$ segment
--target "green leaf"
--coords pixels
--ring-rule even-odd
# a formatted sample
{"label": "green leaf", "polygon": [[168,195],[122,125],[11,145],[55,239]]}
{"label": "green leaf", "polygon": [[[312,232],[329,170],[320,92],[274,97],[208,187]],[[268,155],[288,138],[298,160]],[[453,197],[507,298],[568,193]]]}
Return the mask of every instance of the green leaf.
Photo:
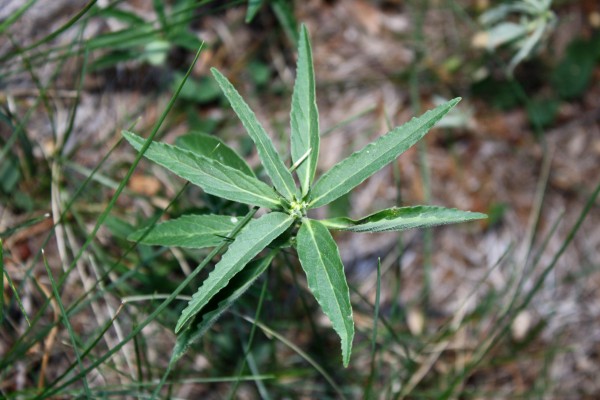
{"label": "green leaf", "polygon": [[510,21],[508,22],[502,22],[492,27],[486,31],[487,39],[486,48],[491,51],[505,44],[516,40],[526,35],[528,31],[527,25],[515,23]]}
{"label": "green leaf", "polygon": [[263,4],[263,0],[248,0],[247,10],[245,20],[246,23],[250,23],[254,18],[258,11],[259,11]]}
{"label": "green leaf", "polygon": [[[147,158],[168,169],[177,175],[203,188],[204,192],[242,203],[272,208],[281,206],[281,200],[275,191],[264,183],[239,171],[208,158],[168,144],[156,142],[152,142],[144,154]],[[123,131],[123,135],[136,150],[140,150],[146,140],[130,132]]]}
{"label": "green leaf", "polygon": [[299,162],[303,157],[307,158],[299,166],[296,171],[299,178],[303,198],[307,194],[314,177],[318,159],[320,137],[315,90],[315,80],[310,41],[306,27],[302,24],[299,42],[297,68],[297,74],[292,98],[291,115],[291,153],[294,163]]}
{"label": "green leaf", "polygon": [[597,34],[589,40],[576,39],[569,44],[563,58],[552,73],[551,78],[551,82],[553,87],[558,93],[562,97],[566,99],[574,99],[582,95],[586,90],[590,88],[590,82],[592,78],[599,54],[597,49],[600,49],[600,35]]}
{"label": "green leaf", "polygon": [[298,42],[298,32],[297,23],[294,12],[294,2],[287,0],[270,0],[269,4],[279,23],[290,41],[296,45]]}
{"label": "green leaf", "polygon": [[195,153],[215,160],[222,164],[240,171],[250,176],[255,177],[255,175],[244,159],[239,156],[237,152],[225,144],[225,143],[215,136],[197,132],[194,132],[189,134],[183,135],[176,139],[176,145],[181,148],[189,150]]}
{"label": "green leaf", "polygon": [[154,66],[161,66],[165,63],[167,59],[168,53],[171,47],[171,43],[165,40],[159,39],[147,44],[144,49],[143,53],[141,55],[141,59],[145,60],[150,64]]}
{"label": "green leaf", "polygon": [[144,24],[145,22],[144,18],[140,17],[136,13],[128,11],[114,7],[107,7],[105,8],[100,8],[96,9],[95,15],[105,19],[112,18],[128,25],[135,25]]}
{"label": "green leaf", "polygon": [[176,29],[177,27],[173,27],[175,28],[170,30],[167,35],[167,40],[175,47],[180,47],[191,52],[195,51],[197,49],[202,46],[202,42],[197,35],[189,31],[184,30],[180,29]]}
{"label": "green leaf", "polygon": [[306,274],[309,287],[321,307],[330,320],[333,327],[341,339],[342,356],[344,367],[348,366],[354,334],[354,326],[348,286],[346,280],[342,263],[337,246],[327,228],[321,222],[304,218],[297,236],[297,250],[301,264]]}
{"label": "green leaf", "polygon": [[121,30],[107,33],[96,36],[87,41],[86,46],[90,51],[98,49],[109,50],[132,48],[136,46],[142,46],[159,38],[160,36],[157,30],[149,23],[141,25],[127,27]]}
{"label": "green leaf", "polygon": [[313,208],[319,207],[329,203],[352,189],[393,160],[417,142],[451,109],[459,102],[461,98],[455,98],[394,129],[337,164],[320,178],[311,191],[311,200],[308,207]]}
{"label": "green leaf", "polygon": [[258,120],[253,112],[245,102],[230,82],[215,68],[210,69],[221,89],[229,101],[234,111],[238,116],[257,148],[259,156],[265,169],[277,191],[289,201],[299,197],[299,193],[291,174],[276,151],[271,140]]}
{"label": "green leaf", "polygon": [[283,233],[293,222],[293,217],[284,213],[272,212],[249,222],[236,237],[214,269],[193,296],[188,305],[183,311],[176,325],[175,332],[178,333],[195,315],[199,313],[216,294],[225,287],[234,276],[243,269],[246,264],[275,239]]}
{"label": "green leaf", "polygon": [[267,257],[250,262],[245,268],[232,278],[228,285],[210,300],[204,308],[205,312],[201,315],[197,316],[192,323],[177,336],[177,340],[171,357],[170,364],[172,365],[184,355],[187,350],[195,341],[199,340],[221,315],[225,311],[243,294],[268,267],[274,258],[276,251],[272,251]]}
{"label": "green leaf", "polygon": [[0,164],[0,190],[5,193],[12,193],[21,179],[21,172],[19,162],[17,158],[10,154],[6,157],[5,161]]}
{"label": "green leaf", "polygon": [[470,221],[480,219],[487,218],[487,215],[480,213],[433,206],[415,206],[413,207],[406,207],[385,209],[358,220],[354,220],[344,217],[334,218],[320,221],[329,229],[344,230],[356,232],[369,232],[398,231],[415,228],[421,228]]}
{"label": "green leaf", "polygon": [[128,236],[128,240],[137,242],[148,245],[175,246],[193,248],[202,248],[216,246],[234,229],[238,220],[236,217],[216,215],[186,215],[179,218],[171,220],[158,224],[151,228],[147,235],[144,237],[149,228],[139,229]]}
{"label": "green leaf", "polygon": [[159,22],[160,22],[160,27],[162,31],[167,32],[169,29],[169,24],[167,21],[167,19],[165,11],[165,5],[163,1],[159,0],[152,0],[153,5],[155,13],[157,14]]}
{"label": "green leaf", "polygon": [[[188,78],[185,83],[180,93],[180,99],[199,104],[206,104],[220,98],[220,90],[214,81],[208,77],[202,77],[198,79]],[[179,72],[174,72],[171,82],[171,87],[173,91],[178,87],[182,80],[184,75]]]}

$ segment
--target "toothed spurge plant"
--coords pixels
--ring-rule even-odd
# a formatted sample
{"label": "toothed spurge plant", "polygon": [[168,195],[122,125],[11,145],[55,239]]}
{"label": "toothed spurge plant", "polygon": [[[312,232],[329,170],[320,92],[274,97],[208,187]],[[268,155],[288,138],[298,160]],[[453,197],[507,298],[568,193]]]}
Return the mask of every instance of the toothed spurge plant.
{"label": "toothed spurge plant", "polygon": [[[255,144],[261,161],[272,185],[259,180],[245,162],[230,148],[214,137],[206,135],[184,135],[175,146],[156,142],[145,145],[146,140],[130,132],[123,132],[124,136],[137,151],[147,146],[144,156],[213,195],[254,206],[253,211],[244,218],[218,215],[188,215],[156,225],[149,233],[141,229],[129,238],[147,244],[198,248],[216,246],[228,239],[228,249],[183,310],[175,328],[178,338],[172,360],[180,357],[192,341],[200,337],[227,307],[239,297],[270,264],[277,252],[286,247],[294,246],[306,276],[309,288],[340,338],[344,367],[349,363],[354,332],[354,326],[348,286],[338,248],[329,230],[343,230],[357,232],[399,231],[406,229],[461,222],[483,218],[483,214],[431,206],[406,207],[385,209],[360,219],[340,218],[317,220],[307,217],[308,210],[326,205],[345,194],[392,161],[422,138],[460,99],[451,100],[389,132],[337,164],[314,181],[319,152],[320,135],[315,97],[315,82],[310,43],[306,28],[302,26],[299,42],[296,79],[292,96],[291,115],[291,168],[287,167],[255,115],[229,81],[217,69],[211,69],[215,79]],[[252,218],[259,207],[270,210],[258,218]],[[270,249],[263,258],[253,260],[266,248]]]}

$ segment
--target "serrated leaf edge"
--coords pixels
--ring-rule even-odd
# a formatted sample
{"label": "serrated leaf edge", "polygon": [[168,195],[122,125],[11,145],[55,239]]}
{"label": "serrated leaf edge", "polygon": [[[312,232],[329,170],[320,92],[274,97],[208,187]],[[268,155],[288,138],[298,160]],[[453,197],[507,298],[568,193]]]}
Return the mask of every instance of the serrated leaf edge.
{"label": "serrated leaf edge", "polygon": [[294,181],[293,177],[283,162],[280,156],[275,149],[271,140],[263,127],[252,110],[239,93],[227,78],[215,68],[211,68],[212,73],[219,86],[251,138],[255,144],[260,158],[267,173],[271,179],[273,184],[279,193],[289,201],[300,196]]}
{"label": "serrated leaf edge", "polygon": [[[346,281],[344,271],[342,270],[343,279],[346,283],[344,288],[336,287],[330,279],[330,273],[327,269],[325,270],[329,285],[334,293],[339,292],[343,289],[348,302],[350,314],[346,316],[343,313],[343,308],[339,301],[338,297],[334,295],[335,300],[338,310],[338,315],[341,316],[343,322],[344,334],[340,334],[340,326],[336,326],[334,322],[329,314],[328,310],[322,309],[332,323],[334,328],[341,340],[342,353],[344,367],[348,366],[354,335],[353,311],[350,301],[349,288]],[[315,248],[319,249],[319,243],[316,238],[315,232],[310,224],[320,224],[319,220],[313,220],[303,217],[301,229],[307,229]],[[322,300],[319,288],[312,285],[312,279],[308,279],[309,274],[302,262],[301,263],[307,275],[307,280],[310,289],[320,305]],[[337,245],[331,236],[330,237],[332,242],[336,250],[336,255],[343,268]],[[327,267],[326,263],[319,251],[319,257],[321,260],[321,264]],[[328,230],[324,227],[325,231],[330,235]],[[350,326],[347,325],[349,319]],[[301,262],[302,258],[299,252]]]}
{"label": "serrated leaf edge", "polygon": [[[486,214],[475,212],[437,206],[409,206],[405,207],[396,207],[380,210],[372,214],[362,218],[356,219],[351,219],[346,217],[342,217],[320,220],[328,229],[340,230],[356,232],[376,232],[399,231],[418,228],[424,228],[472,221],[487,218]],[[420,210],[424,212],[455,212],[461,214],[454,220],[446,220],[442,219],[422,224],[414,221],[408,226],[385,228],[380,229],[374,228],[369,228],[368,225],[376,224],[381,221],[392,221],[399,218],[400,222],[404,216],[388,217],[383,216],[375,221],[370,221],[373,217],[388,212],[400,211],[403,210],[410,210],[416,213]],[[418,217],[416,216],[407,216],[406,219],[414,219]],[[430,218],[436,218],[433,214]]]}
{"label": "serrated leaf edge", "polygon": [[[249,262],[262,250],[285,231],[293,222],[294,218],[290,215],[278,212],[271,212],[249,222],[236,237],[229,247],[227,251],[192,297],[186,308],[182,312],[175,328],[175,333],[180,332],[194,316],[198,314],[214,295],[227,285],[230,280]],[[261,238],[242,255],[236,254],[238,244],[248,240],[247,235],[253,235],[254,226],[258,223],[266,223],[265,218],[276,218],[276,216],[283,219],[269,231],[268,239]],[[206,289],[205,285],[210,282],[212,284],[211,279],[220,274],[217,285],[210,288]],[[225,271],[222,270],[224,265],[229,268]],[[212,288],[219,286],[218,290]],[[238,260],[234,260],[237,256]]]}
{"label": "serrated leaf edge", "polygon": [[[150,146],[155,146],[168,148],[187,153],[192,158],[196,158],[200,162],[220,168],[226,175],[230,174],[255,185],[260,187],[264,191],[272,191],[274,197],[268,197],[259,193],[246,190],[232,184],[217,177],[202,171],[203,174],[209,176],[213,179],[222,183],[224,186],[232,188],[234,192],[242,193],[265,201],[259,204],[253,203],[250,204],[268,207],[280,207],[281,203],[276,192],[270,187],[263,182],[246,174],[219,162],[185,149],[165,143],[153,141]],[[126,131],[122,131],[123,135],[132,146],[137,150],[141,148],[145,139],[132,132]],[[221,194],[217,193],[211,189],[203,187],[198,184],[194,184],[201,187],[205,192],[227,198]],[[152,160],[178,176],[180,175],[163,165],[158,161]],[[227,199],[242,203],[248,203],[231,197]],[[197,165],[189,165],[190,169],[197,169]],[[188,165],[182,162],[181,165]],[[183,179],[189,180],[183,176]]]}
{"label": "serrated leaf edge", "polygon": [[[411,129],[411,132],[416,132],[421,130],[428,125],[432,127],[451,109],[462,99],[456,98],[442,105],[428,111],[418,117],[414,117],[406,123],[392,130],[349,156],[335,165],[328,171],[322,175],[312,188],[312,195],[307,208],[316,208],[327,204],[348,192],[396,158],[403,152],[397,154],[378,169],[373,171],[368,175],[364,177],[357,183],[352,186],[344,187],[342,186],[352,179],[348,178],[341,182],[336,182],[335,185],[329,185],[323,193],[318,193],[320,188],[327,179],[338,171],[348,167],[347,164],[362,155],[367,154],[379,145],[382,140],[386,140],[392,135],[397,135],[406,126],[422,120],[422,123]],[[391,153],[399,151],[392,148],[381,153],[376,159],[387,159]],[[355,176],[366,169],[367,165],[375,163],[372,160],[370,163],[355,169],[354,173],[350,177]],[[430,129],[417,136],[405,151],[420,140]],[[337,196],[330,199],[331,193],[335,193]],[[431,119],[432,114],[437,115]],[[327,198],[327,202],[322,200]]]}
{"label": "serrated leaf edge", "polygon": [[[302,24],[300,35],[298,49],[297,71],[292,98],[292,102],[290,114],[291,136],[291,154],[294,162],[299,164],[302,156],[310,149],[308,157],[296,171],[300,184],[303,198],[308,193],[315,174],[319,151],[320,134],[319,129],[318,112],[316,100],[315,78],[310,40],[306,26]],[[300,148],[295,144],[300,142]],[[305,81],[305,86],[300,84]]]}

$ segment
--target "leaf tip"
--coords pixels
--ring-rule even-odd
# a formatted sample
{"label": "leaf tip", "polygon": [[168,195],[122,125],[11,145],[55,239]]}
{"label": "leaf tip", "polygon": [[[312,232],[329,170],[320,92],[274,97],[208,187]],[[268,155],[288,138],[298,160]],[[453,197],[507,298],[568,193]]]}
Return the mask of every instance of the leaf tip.
{"label": "leaf tip", "polygon": [[451,108],[455,106],[461,101],[462,101],[462,97],[455,97],[454,99],[450,100]]}
{"label": "leaf tip", "polygon": [[218,78],[223,76],[223,75],[216,67],[212,67],[211,66],[210,71],[215,78]]}
{"label": "leaf tip", "polygon": [[308,30],[305,23],[302,23],[300,27],[300,33],[301,37],[308,37]]}
{"label": "leaf tip", "polygon": [[135,135],[134,133],[127,130],[121,130],[121,133],[124,138],[128,140]]}
{"label": "leaf tip", "polygon": [[137,150],[139,150],[142,146],[146,140],[132,132],[126,130],[122,130],[121,133],[124,139]]}
{"label": "leaf tip", "polygon": [[479,219],[487,219],[488,217],[488,215],[484,213],[475,212],[471,212],[473,221],[474,220]]}
{"label": "leaf tip", "polygon": [[175,328],[174,331],[175,334],[179,334],[181,332],[187,321],[187,318],[183,318],[181,316],[179,320],[178,320]]}
{"label": "leaf tip", "polygon": [[351,356],[352,348],[353,334],[352,332],[352,336],[345,340],[348,340],[348,343],[345,347],[343,342],[342,346],[342,359],[344,368],[348,368]]}

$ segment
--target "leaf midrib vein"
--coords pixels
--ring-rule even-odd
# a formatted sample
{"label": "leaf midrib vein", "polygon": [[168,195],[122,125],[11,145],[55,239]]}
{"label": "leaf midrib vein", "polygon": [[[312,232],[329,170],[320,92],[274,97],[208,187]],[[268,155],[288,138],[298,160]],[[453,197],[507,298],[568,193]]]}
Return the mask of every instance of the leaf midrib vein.
{"label": "leaf midrib vein", "polygon": [[[213,292],[215,287],[226,279],[227,273],[231,271],[243,258],[247,258],[248,253],[255,252],[258,247],[257,253],[260,252],[264,238],[268,235],[264,235],[262,239],[256,242],[244,251],[242,255],[237,257],[232,257],[234,262],[228,261],[229,267],[226,271],[222,271],[216,282],[212,288],[203,293],[203,296],[194,297],[201,291],[197,291],[188,305],[181,313],[185,313],[189,308],[189,315],[180,325],[181,327],[186,325],[188,321],[196,315],[207,303],[207,295]],[[290,218],[287,218],[268,232],[270,234],[277,230],[288,222]],[[211,275],[217,271],[216,267],[220,265],[220,261],[206,279],[209,279]],[[221,263],[229,252],[228,250],[223,257]],[[217,292],[223,289],[225,287],[221,287]],[[214,297],[215,293],[214,292],[210,298]],[[202,303],[206,303],[201,306],[198,305]],[[229,281],[233,278],[229,277]],[[246,265],[248,261],[243,265]]]}
{"label": "leaf midrib vein", "polygon": [[[215,180],[222,183],[226,186],[234,189],[239,192],[243,192],[250,195],[267,200],[276,205],[280,204],[275,200],[273,199],[248,190],[234,184],[233,184],[231,180],[225,180],[219,177],[210,174],[205,171],[201,165],[200,167],[197,163],[192,164],[193,160],[189,160],[189,163],[184,162],[180,157],[176,155],[176,158],[180,164],[200,171],[204,175]],[[210,164],[216,164],[216,162],[204,157],[190,153],[193,157],[204,158],[206,159],[202,160]],[[227,171],[223,171],[220,166],[215,166],[215,169],[223,174],[228,178]],[[232,169],[232,173],[237,173],[237,170]],[[222,165],[222,167],[227,168],[226,166]],[[263,183],[265,182],[259,181],[257,181]]]}
{"label": "leaf midrib vein", "polygon": [[[322,253],[319,251],[317,251],[320,260],[324,270],[326,274],[329,285],[332,289],[332,292],[335,292],[335,287],[332,283],[329,272],[323,260]],[[340,303],[334,294],[335,304],[337,305],[339,314],[342,318],[342,320],[345,332],[347,335],[345,320]],[[310,222],[308,225],[315,248],[319,249],[318,244],[317,246],[316,236]]]}
{"label": "leaf midrib vein", "polygon": [[238,98],[241,108],[237,107],[242,115],[241,121],[248,131],[253,139],[258,145],[257,150],[261,153],[265,154],[269,163],[271,163],[274,167],[275,172],[281,183],[287,192],[289,199],[293,199],[293,193],[286,180],[277,165],[277,154],[275,150],[272,146],[270,148],[266,142],[268,135],[264,129],[257,120],[256,116],[233,85],[225,78],[226,85],[226,96],[230,101],[231,105],[235,112],[236,108],[233,104],[232,98]]}

